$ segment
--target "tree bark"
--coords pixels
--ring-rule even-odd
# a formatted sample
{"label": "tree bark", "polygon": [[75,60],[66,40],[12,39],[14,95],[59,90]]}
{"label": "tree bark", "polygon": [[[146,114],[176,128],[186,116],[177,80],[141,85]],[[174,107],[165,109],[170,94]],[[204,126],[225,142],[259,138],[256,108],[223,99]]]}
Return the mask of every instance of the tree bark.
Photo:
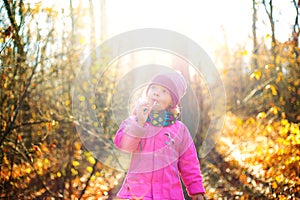
{"label": "tree bark", "polygon": [[257,31],[256,27],[257,17],[257,12],[256,1],[254,0],[252,0],[253,15],[252,16],[252,26],[253,42],[253,50],[252,55],[253,53],[252,60],[252,65],[253,63],[252,71],[257,70],[258,68],[258,59],[257,61],[258,52],[257,35],[256,31]]}
{"label": "tree bark", "polygon": [[277,47],[275,33],[275,25],[273,13],[273,1],[271,0],[269,0],[269,9],[266,7],[268,7],[265,1],[266,0],[263,0],[263,4],[266,12],[268,16],[271,28],[271,36],[272,40],[271,47],[271,52],[273,57],[272,60],[274,67],[276,67],[276,59],[277,53],[276,51]]}

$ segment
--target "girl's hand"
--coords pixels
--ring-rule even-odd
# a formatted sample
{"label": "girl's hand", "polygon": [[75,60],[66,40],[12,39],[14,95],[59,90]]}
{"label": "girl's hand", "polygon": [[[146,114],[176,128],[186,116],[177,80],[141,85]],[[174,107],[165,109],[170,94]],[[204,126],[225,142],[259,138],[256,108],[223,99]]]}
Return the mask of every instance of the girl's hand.
{"label": "girl's hand", "polygon": [[136,108],[136,110],[137,122],[140,124],[138,125],[144,126],[145,123],[151,110],[151,106],[147,100],[143,99],[141,99],[138,104]]}
{"label": "girl's hand", "polygon": [[192,198],[192,200],[205,200],[204,194],[203,194],[199,193],[201,194],[196,194],[191,196]]}

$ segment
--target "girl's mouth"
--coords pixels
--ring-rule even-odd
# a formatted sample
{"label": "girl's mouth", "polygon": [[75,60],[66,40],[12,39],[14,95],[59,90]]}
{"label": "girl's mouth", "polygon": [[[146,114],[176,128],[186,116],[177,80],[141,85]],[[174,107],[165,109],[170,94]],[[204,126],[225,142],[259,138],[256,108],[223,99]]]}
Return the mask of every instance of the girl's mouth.
{"label": "girl's mouth", "polygon": [[152,101],[152,109],[153,107],[158,105],[158,101],[154,99]]}

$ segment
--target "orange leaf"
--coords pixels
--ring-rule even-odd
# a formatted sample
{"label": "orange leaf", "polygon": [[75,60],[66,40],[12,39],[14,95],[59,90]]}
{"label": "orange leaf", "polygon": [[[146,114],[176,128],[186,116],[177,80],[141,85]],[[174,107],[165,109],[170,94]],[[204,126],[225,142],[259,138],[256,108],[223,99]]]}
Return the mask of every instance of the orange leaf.
{"label": "orange leaf", "polygon": [[20,134],[18,134],[17,139],[18,142],[22,140],[22,135]]}
{"label": "orange leaf", "polygon": [[51,128],[51,123],[47,123],[47,130],[49,130],[50,132]]}
{"label": "orange leaf", "polygon": [[39,146],[35,145],[33,145],[33,149],[37,154],[38,155],[40,156],[42,153],[41,148],[40,150]]}

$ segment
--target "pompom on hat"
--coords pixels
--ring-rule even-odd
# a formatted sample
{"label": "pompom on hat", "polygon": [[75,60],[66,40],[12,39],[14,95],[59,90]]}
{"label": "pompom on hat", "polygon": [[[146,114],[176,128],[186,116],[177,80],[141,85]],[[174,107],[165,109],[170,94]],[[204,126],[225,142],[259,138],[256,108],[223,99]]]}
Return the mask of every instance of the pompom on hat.
{"label": "pompom on hat", "polygon": [[170,72],[166,73],[163,73],[155,75],[149,84],[147,88],[146,93],[148,93],[148,91],[151,85],[155,84],[160,85],[168,89],[171,95],[173,103],[177,106],[181,98],[185,95],[187,87],[187,84],[184,77],[183,77],[181,73],[175,72]]}

